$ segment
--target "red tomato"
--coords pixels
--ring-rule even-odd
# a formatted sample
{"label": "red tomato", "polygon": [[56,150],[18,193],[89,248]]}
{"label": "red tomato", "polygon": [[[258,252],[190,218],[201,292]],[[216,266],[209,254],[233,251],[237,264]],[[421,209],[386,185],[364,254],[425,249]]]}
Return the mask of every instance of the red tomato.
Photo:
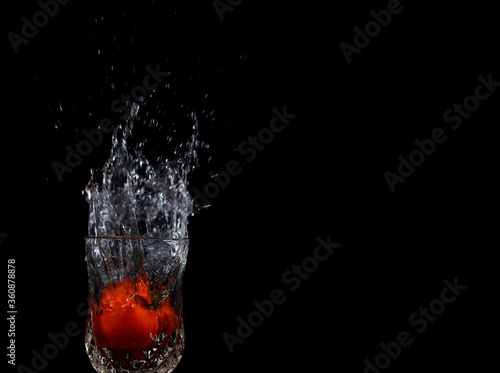
{"label": "red tomato", "polygon": [[155,345],[155,340],[158,329],[158,316],[156,312],[147,308],[143,298],[136,296],[132,283],[129,279],[125,279],[122,283],[114,286],[107,284],[103,292],[102,299],[102,307],[97,310],[94,321],[94,331],[97,345],[101,347],[105,347],[110,349],[114,356],[122,356],[121,352],[124,351],[129,353],[138,352],[149,349]]}
{"label": "red tomato", "polygon": [[99,347],[105,347],[111,350],[113,361],[126,361],[125,353],[129,354],[129,360],[133,360],[143,358],[142,352],[155,346],[157,335],[161,333],[164,327],[169,336],[178,328],[178,319],[168,298],[156,311],[148,308],[151,303],[152,294],[148,277],[144,275],[136,279],[135,286],[130,279],[126,278],[120,284],[106,284],[101,299],[101,307],[95,308],[94,331],[96,342]]}

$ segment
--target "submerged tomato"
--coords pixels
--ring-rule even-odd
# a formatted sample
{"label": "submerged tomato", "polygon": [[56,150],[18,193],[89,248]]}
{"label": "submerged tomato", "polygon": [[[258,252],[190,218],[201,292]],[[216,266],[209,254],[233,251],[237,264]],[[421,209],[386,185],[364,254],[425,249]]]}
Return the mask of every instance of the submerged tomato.
{"label": "submerged tomato", "polygon": [[155,338],[158,327],[158,316],[156,312],[145,307],[143,300],[138,300],[137,306],[133,308],[110,313],[104,312],[100,315],[96,316],[94,325],[95,331],[96,341],[99,346],[106,347],[112,350],[132,351],[137,350],[143,351],[155,346]]}
{"label": "submerged tomato", "polygon": [[147,350],[155,345],[155,338],[158,327],[158,316],[156,312],[147,308],[143,298],[136,295],[132,282],[126,278],[123,282],[114,286],[109,284],[104,289],[101,300],[102,307],[97,310],[94,323],[94,330],[96,342],[99,346],[109,348],[112,352],[125,351]]}
{"label": "submerged tomato", "polygon": [[113,355],[113,359],[118,361],[125,359],[124,353],[131,354],[130,360],[141,358],[141,353],[155,346],[157,336],[164,328],[170,336],[177,328],[178,320],[168,298],[156,311],[151,309],[152,295],[149,284],[149,280],[145,275],[136,280],[135,286],[129,278],[118,284],[107,284],[103,291],[101,299],[101,307],[95,309],[94,326],[94,332],[97,346],[109,348]]}

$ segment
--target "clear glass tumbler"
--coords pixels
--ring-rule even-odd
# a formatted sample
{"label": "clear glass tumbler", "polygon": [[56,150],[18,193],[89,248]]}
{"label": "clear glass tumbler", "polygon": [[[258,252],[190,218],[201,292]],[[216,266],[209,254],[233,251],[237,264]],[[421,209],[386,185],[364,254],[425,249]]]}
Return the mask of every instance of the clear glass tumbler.
{"label": "clear glass tumbler", "polygon": [[184,334],[182,292],[182,283],[188,250],[189,240],[145,237],[86,237],[86,258],[88,270],[90,300],[85,342],[87,353],[95,370],[100,373],[154,372],[163,373],[172,372],[181,359],[184,349]]}

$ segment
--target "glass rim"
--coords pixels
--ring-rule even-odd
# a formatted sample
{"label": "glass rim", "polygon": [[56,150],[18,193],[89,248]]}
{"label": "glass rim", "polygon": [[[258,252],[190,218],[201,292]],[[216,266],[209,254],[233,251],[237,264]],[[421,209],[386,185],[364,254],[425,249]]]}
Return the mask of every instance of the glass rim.
{"label": "glass rim", "polygon": [[94,239],[118,240],[153,240],[172,241],[176,242],[185,241],[189,241],[189,237],[175,238],[161,237],[139,236],[85,236],[84,238],[85,240]]}

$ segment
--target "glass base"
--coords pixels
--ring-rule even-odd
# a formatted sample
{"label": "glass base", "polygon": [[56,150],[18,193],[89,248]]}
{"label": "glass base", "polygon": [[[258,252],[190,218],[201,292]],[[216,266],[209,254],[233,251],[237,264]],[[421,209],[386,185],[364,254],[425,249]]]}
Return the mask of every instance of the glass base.
{"label": "glass base", "polygon": [[174,332],[169,336],[164,329],[156,338],[156,346],[146,351],[127,351],[113,352],[105,347],[99,347],[96,343],[94,335],[88,331],[94,329],[88,327],[85,342],[86,350],[94,369],[99,373],[133,373],[140,372],[171,373],[176,367],[182,358],[185,344],[184,329],[181,321],[179,332]]}

